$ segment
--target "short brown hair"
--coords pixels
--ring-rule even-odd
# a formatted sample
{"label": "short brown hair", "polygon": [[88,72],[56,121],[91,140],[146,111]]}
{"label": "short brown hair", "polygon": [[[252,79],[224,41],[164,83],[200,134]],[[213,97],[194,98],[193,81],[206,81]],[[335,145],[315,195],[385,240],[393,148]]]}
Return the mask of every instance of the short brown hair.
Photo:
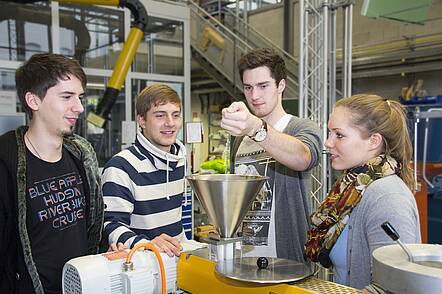
{"label": "short brown hair", "polygon": [[161,105],[168,103],[175,104],[181,108],[181,101],[176,91],[167,85],[158,83],[146,87],[141,91],[137,97],[136,102],[136,109],[137,115],[144,117],[147,112],[154,106]]}
{"label": "short brown hair", "polygon": [[84,72],[78,61],[59,54],[47,53],[42,53],[38,54],[35,54],[20,67],[16,71],[15,78],[16,82],[17,94],[26,113],[32,118],[32,111],[27,104],[25,98],[26,93],[30,92],[42,99],[46,96],[47,90],[57,85],[60,80],[68,80],[70,75],[74,76],[79,79],[84,89],[85,89],[87,80]]}
{"label": "short brown hair", "polygon": [[270,70],[271,76],[276,82],[277,86],[281,80],[287,78],[287,71],[285,65],[284,59],[279,55],[271,48],[260,48],[252,51],[246,54],[239,60],[238,64],[238,68],[240,75],[241,81],[243,81],[243,75],[244,71],[257,68],[262,66],[266,66]]}

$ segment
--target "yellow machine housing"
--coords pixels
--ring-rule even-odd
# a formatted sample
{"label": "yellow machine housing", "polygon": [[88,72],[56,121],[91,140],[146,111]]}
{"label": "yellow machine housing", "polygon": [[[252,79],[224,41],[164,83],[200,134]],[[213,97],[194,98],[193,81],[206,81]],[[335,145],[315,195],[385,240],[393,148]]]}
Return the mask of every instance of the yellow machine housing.
{"label": "yellow machine housing", "polygon": [[277,284],[263,284],[240,282],[221,277],[215,273],[215,269],[216,263],[204,258],[189,254],[183,253],[178,260],[177,269],[177,282],[178,288],[193,294],[204,294],[208,293],[213,294],[237,293],[252,294],[279,294],[328,293],[337,293],[342,294],[361,293],[361,291],[348,287],[315,278],[308,278],[293,285],[285,283]]}

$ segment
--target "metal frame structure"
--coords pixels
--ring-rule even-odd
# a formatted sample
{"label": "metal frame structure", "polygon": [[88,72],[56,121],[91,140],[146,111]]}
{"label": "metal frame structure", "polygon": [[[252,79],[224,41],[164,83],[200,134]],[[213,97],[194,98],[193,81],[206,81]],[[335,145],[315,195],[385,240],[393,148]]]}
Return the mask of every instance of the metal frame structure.
{"label": "metal frame structure", "polygon": [[[334,0],[299,0],[299,36],[300,40],[298,77],[299,91],[299,117],[311,119],[317,123],[321,130],[321,137],[324,143],[328,133],[327,123],[329,115],[337,96],[350,96],[351,92],[352,24],[352,16],[353,2],[349,0],[344,1]],[[332,175],[325,149],[324,148],[319,165],[312,172],[312,190],[311,194],[312,210],[316,208],[324,199],[332,183]],[[344,30],[342,64],[342,92],[337,90],[336,83],[336,11],[338,7],[343,7],[343,18]],[[331,279],[330,272],[324,268],[317,275],[324,279]]]}
{"label": "metal frame structure", "polygon": [[[306,118],[316,121],[321,129],[321,138],[324,140],[327,134],[327,122],[329,102],[328,81],[328,53],[329,49],[328,30],[327,26],[329,22],[329,0],[299,0],[299,36],[300,40],[299,55],[299,73],[298,77],[299,81],[299,117]],[[320,164],[313,172],[312,177],[312,209],[316,208],[323,198],[326,192],[327,175],[328,167],[327,158],[322,156]]]}
{"label": "metal frame structure", "polygon": [[[351,90],[352,22],[353,1],[321,0],[299,0],[299,36],[300,40],[299,55],[299,116],[315,121],[321,129],[321,135],[323,142],[327,137],[327,122],[329,114],[337,96],[351,96]],[[326,156],[322,156],[320,164],[313,172],[312,193],[312,207],[316,208],[325,197],[331,183],[328,160]],[[342,92],[337,90],[336,85],[336,9],[343,7],[344,25],[343,53],[342,64]],[[327,154],[324,149],[323,154]]]}

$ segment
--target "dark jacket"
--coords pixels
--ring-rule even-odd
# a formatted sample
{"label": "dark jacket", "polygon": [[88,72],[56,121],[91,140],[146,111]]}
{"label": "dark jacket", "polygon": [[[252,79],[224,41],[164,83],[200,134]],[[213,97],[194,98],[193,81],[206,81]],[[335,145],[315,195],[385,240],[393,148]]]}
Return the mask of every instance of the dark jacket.
{"label": "dark jacket", "polygon": [[[32,258],[30,242],[26,224],[26,166],[24,137],[27,127],[21,127],[16,130],[8,132],[0,137],[0,293],[43,293],[43,288],[34,262]],[[88,252],[96,255],[101,235],[103,220],[103,203],[100,178],[96,156],[92,146],[83,138],[76,135],[64,137],[63,145],[70,153],[79,170],[82,177],[88,184],[84,185],[87,205],[86,215],[88,240]],[[56,250],[57,244],[47,244]]]}

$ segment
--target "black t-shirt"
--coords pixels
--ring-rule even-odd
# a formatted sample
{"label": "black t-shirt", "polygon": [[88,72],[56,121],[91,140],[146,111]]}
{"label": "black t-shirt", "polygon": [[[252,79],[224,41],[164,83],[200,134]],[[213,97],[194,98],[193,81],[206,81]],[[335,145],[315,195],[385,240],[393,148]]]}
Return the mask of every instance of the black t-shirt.
{"label": "black t-shirt", "polygon": [[61,293],[62,269],[65,263],[72,258],[88,254],[87,253],[86,202],[82,178],[76,165],[68,151],[63,148],[62,157],[58,162],[50,163],[42,160],[33,155],[28,149],[26,153],[27,167],[26,175],[27,179],[27,227],[31,244],[32,256],[37,268],[45,293]]}

